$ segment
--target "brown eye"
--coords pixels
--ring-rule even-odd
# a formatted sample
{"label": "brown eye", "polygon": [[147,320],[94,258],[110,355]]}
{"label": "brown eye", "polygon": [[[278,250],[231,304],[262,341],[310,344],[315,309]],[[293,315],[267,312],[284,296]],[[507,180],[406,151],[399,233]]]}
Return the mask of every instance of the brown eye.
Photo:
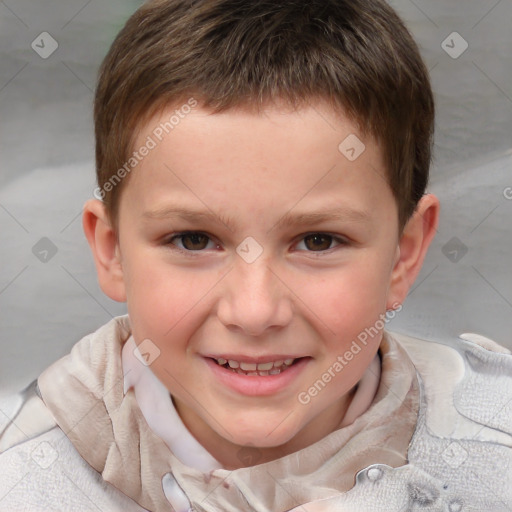
{"label": "brown eye", "polygon": [[188,251],[200,251],[207,248],[210,241],[210,239],[208,236],[198,232],[193,232],[191,233],[185,233],[178,235],[174,236],[170,241],[170,243],[178,246],[178,247]]}
{"label": "brown eye", "polygon": [[199,250],[204,249],[207,245],[209,240],[207,236],[200,234],[188,234],[182,236],[182,242],[184,247],[188,250]]}
{"label": "brown eye", "polygon": [[330,248],[333,241],[333,237],[327,234],[317,233],[304,237],[304,243],[308,250],[315,251],[322,251],[327,250]]}

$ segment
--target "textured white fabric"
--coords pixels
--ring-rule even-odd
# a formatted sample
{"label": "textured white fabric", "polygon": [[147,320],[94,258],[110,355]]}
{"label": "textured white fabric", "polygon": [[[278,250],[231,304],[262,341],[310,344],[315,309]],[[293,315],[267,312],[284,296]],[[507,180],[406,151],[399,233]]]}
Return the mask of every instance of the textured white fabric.
{"label": "textured white fabric", "polygon": [[511,350],[507,348],[500,345],[493,340],[481,335],[474,333],[464,333],[459,336],[461,339],[475,343],[484,348],[488,350],[500,353],[511,354]]}
{"label": "textured white fabric", "polygon": [[[3,451],[0,455],[0,511],[93,510],[139,512],[147,510],[173,512],[291,512],[369,512],[420,510],[427,512],[510,512],[512,508],[512,356],[499,351],[493,352],[466,340],[449,339],[438,343],[392,334],[382,345],[382,373],[376,399],[370,408],[347,427],[340,429],[314,445],[277,461],[233,471],[218,469],[205,473],[183,464],[149,428],[131,390],[124,392],[121,353],[129,334],[126,318],[119,318],[78,342],[70,355],[55,364],[40,377],[41,394],[49,410],[43,408],[34,386],[15,397],[0,401],[0,440]],[[377,446],[388,447],[402,424],[394,420],[407,416],[413,419],[414,435],[405,439],[408,461],[391,466],[379,459],[384,453],[366,450],[378,438]],[[419,386],[419,409],[412,409],[410,381],[411,372]],[[440,419],[444,416],[456,426],[444,431]],[[352,477],[349,486],[339,485],[346,472]],[[364,463],[355,472],[353,463],[364,458]],[[21,443],[19,432],[32,432]],[[405,430],[399,431],[398,439],[403,438]],[[59,426],[52,426],[52,415]],[[321,452],[320,465],[315,458]]]}
{"label": "textured white fabric", "polygon": [[[51,511],[68,512],[142,512],[146,510],[127,496],[103,480],[102,476],[88,465],[59,427],[55,427],[49,431],[37,436],[29,438],[0,455],[0,512],[47,512]],[[34,417],[32,422],[36,425],[38,417]],[[3,401],[0,405],[3,408],[7,402]]]}

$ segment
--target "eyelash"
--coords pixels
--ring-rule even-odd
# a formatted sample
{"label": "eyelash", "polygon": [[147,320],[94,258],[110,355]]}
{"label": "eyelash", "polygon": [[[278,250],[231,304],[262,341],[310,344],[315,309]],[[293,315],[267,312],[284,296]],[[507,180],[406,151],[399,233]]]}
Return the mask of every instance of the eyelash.
{"label": "eyelash", "polygon": [[[311,232],[301,235],[299,242],[301,242],[309,236],[320,235],[332,238],[331,245],[334,241],[337,245],[326,250],[314,251],[304,251],[316,255],[328,253],[337,247],[341,246],[345,246],[349,243],[346,239],[324,232]],[[188,235],[202,235],[208,238],[209,242],[213,242],[215,243],[211,236],[206,233],[199,231],[187,231],[176,233],[168,237],[164,243],[165,246],[174,245],[173,240],[180,239]],[[196,250],[190,250],[176,246],[176,250],[177,250],[189,256],[196,256],[208,249]]]}

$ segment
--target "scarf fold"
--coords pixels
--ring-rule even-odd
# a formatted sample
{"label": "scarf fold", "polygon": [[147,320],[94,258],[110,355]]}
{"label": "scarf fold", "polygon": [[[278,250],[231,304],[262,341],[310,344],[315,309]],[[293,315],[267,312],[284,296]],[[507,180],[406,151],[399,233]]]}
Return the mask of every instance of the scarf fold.
{"label": "scarf fold", "polygon": [[[284,512],[300,505],[346,492],[354,486],[356,472],[378,462],[396,468],[406,463],[408,446],[415,429],[419,405],[419,391],[416,371],[405,350],[386,332],[379,349],[382,364],[379,384],[372,404],[348,425],[340,428],[319,441],[299,451],[273,461],[232,471],[224,469],[186,430],[181,432],[191,444],[181,452],[169,439],[174,433],[161,431],[161,438],[155,431],[159,427],[150,428],[134,392],[136,377],[134,369],[129,367],[123,355],[123,347],[131,335],[128,316],[116,318],[77,343],[69,354],[49,367],[39,378],[38,382],[42,397],[61,428],[84,459],[109,482],[144,508],[155,512],[172,510],[162,488],[162,478],[170,472],[195,509],[211,511],[268,510]],[[172,401],[164,389],[169,403],[162,405],[163,414],[172,414]],[[174,425],[185,428],[175,410]],[[144,410],[145,399],[138,397]],[[184,439],[177,434],[175,440]]]}

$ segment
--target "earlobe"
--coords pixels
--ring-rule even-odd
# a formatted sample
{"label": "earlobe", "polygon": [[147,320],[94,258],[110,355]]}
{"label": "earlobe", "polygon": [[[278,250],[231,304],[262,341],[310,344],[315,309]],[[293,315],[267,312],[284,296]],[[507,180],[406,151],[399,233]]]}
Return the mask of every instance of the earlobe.
{"label": "earlobe", "polygon": [[84,207],[82,220],[84,232],[92,251],[97,271],[99,284],[103,292],[112,299],[119,302],[126,302],[126,295],[120,250],[116,234],[112,228],[104,205],[101,201],[95,199],[87,201]]}
{"label": "earlobe", "polygon": [[405,299],[410,288],[419,274],[429,246],[435,235],[439,220],[440,201],[432,194],[427,194],[422,197],[411,217],[404,228],[397,250],[397,258],[392,272],[387,308],[393,308],[393,304],[402,304]]}

